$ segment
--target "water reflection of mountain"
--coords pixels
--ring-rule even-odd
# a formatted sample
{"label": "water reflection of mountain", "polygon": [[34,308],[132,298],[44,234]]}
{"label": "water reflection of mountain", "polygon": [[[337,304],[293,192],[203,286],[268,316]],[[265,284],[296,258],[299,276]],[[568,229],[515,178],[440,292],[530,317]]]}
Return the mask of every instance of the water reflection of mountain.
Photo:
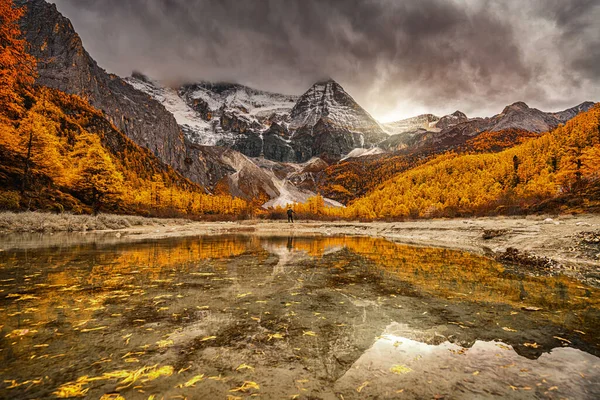
{"label": "water reflection of mountain", "polygon": [[[553,395],[577,398],[587,398],[600,391],[600,358],[576,349],[558,347],[536,359],[530,359],[520,356],[511,346],[499,341],[475,341],[468,349],[447,341],[432,345],[428,339],[422,341],[413,339],[420,336],[427,337],[431,335],[394,322],[385,328],[372,345],[347,370],[345,374],[336,380],[335,387],[341,392],[348,387],[358,387],[365,382],[369,382],[370,390],[365,390],[365,395],[389,397],[397,390],[402,390],[404,397],[432,398],[439,393],[453,393],[462,398],[482,398],[500,396],[513,398],[523,396],[528,397],[528,393],[544,397]],[[482,380],[486,384],[485,391],[481,387]],[[396,372],[392,375],[384,373],[392,370]],[[405,337],[406,332],[413,338]]]}

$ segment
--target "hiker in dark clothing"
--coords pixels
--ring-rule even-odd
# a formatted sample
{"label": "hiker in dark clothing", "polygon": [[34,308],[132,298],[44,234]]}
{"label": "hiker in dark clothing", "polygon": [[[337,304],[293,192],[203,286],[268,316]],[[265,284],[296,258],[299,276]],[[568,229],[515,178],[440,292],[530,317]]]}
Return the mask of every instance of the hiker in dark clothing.
{"label": "hiker in dark clothing", "polygon": [[293,214],[295,214],[295,212],[292,208],[288,208],[287,212],[288,220],[288,224],[289,222],[293,223],[294,222],[293,218]]}

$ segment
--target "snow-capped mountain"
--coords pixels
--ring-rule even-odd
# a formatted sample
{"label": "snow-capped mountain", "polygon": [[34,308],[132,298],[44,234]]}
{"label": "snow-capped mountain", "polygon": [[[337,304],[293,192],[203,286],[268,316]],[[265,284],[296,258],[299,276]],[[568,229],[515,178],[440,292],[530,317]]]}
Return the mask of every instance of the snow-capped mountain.
{"label": "snow-capped mountain", "polygon": [[126,82],[162,103],[174,116],[189,140],[199,145],[224,146],[238,151],[249,157],[264,157],[271,160],[287,162],[304,162],[314,157],[322,157],[329,161],[339,160],[355,148],[371,148],[387,137],[380,124],[352,99],[337,82],[330,80],[318,82],[301,96],[285,95],[253,89],[239,84],[223,83],[201,83],[185,85],[177,89],[166,87],[139,73],[134,73]]}
{"label": "snow-capped mountain", "polygon": [[336,81],[331,79],[315,83],[309,90],[302,95],[290,113],[290,129],[295,130],[305,127],[313,127],[322,119],[328,123],[351,132],[358,132],[371,136],[380,136],[383,130],[379,123],[350,96]]}
{"label": "snow-capped mountain", "polygon": [[230,145],[234,144],[239,135],[246,135],[250,133],[259,134],[269,128],[272,122],[281,120],[287,116],[296,103],[298,96],[278,94],[254,89],[239,84],[223,83],[209,83],[205,82],[181,86],[177,89],[164,86],[157,81],[151,79],[140,73],[135,73],[125,80],[137,89],[146,93],[163,104],[174,116],[185,134],[193,142],[200,145]]}
{"label": "snow-capped mountain", "polygon": [[374,147],[388,136],[378,122],[365,110],[334,80],[330,80],[318,82],[302,95],[290,113],[289,133],[290,145],[294,149],[297,160],[301,162],[306,161],[313,157],[320,157],[329,162],[339,160],[356,148],[370,148]]}

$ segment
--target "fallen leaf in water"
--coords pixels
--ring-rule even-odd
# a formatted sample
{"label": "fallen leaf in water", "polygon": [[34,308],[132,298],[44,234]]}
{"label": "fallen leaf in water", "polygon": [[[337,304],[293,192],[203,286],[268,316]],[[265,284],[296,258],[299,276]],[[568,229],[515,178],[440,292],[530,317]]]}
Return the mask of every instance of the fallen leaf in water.
{"label": "fallen leaf in water", "polygon": [[400,389],[395,391],[397,392],[395,393],[403,393],[404,391],[404,389]]}
{"label": "fallen leaf in water", "polygon": [[553,386],[548,389],[550,391],[558,390],[558,387],[557,386]]}
{"label": "fallen leaf in water", "polygon": [[249,293],[238,294],[237,297],[238,298],[242,298],[252,294],[251,292],[247,292]]}
{"label": "fallen leaf in water", "polygon": [[116,371],[107,375],[109,376],[116,377],[120,377],[125,376],[125,379],[118,383],[123,384],[129,384],[125,387],[129,386],[138,380],[145,382],[152,381],[162,376],[171,376],[174,372],[174,368],[171,366],[164,366],[157,369],[158,365],[155,365],[151,367],[144,367],[138,370],[134,371]]}
{"label": "fallen leaf in water", "polygon": [[124,338],[126,342],[126,344],[129,344],[130,340],[132,336],[131,332],[130,334],[129,334],[122,336],[123,340]]}
{"label": "fallen leaf in water", "polygon": [[581,333],[579,334],[586,335],[586,333],[582,331],[578,330],[574,330],[574,332]]}
{"label": "fallen leaf in water", "polygon": [[370,382],[369,381],[365,381],[365,382],[361,384],[357,389],[356,387],[356,391],[359,393],[368,385],[369,385]]}
{"label": "fallen leaf in water", "polygon": [[183,384],[182,384],[175,387],[180,388],[187,387],[185,388],[191,387],[195,387],[195,384],[203,380],[204,378],[204,374],[200,374],[193,377],[189,380]]}
{"label": "fallen leaf in water", "polygon": [[201,339],[202,342],[216,339],[218,337],[214,336],[208,336]]}
{"label": "fallen leaf in water", "polygon": [[523,310],[528,311],[539,311],[543,309],[539,307],[527,306],[526,307],[522,307]]}
{"label": "fallen leaf in water", "polygon": [[159,340],[161,341],[157,341],[156,343],[159,348],[163,348],[168,347],[174,344],[173,340]]}
{"label": "fallen leaf in water", "polygon": [[15,338],[25,336],[25,335],[37,333],[37,330],[23,329],[16,329],[9,333],[4,337],[9,338]]}
{"label": "fallen leaf in water", "polygon": [[534,348],[538,348],[541,346],[539,345],[538,344],[534,342],[535,343],[524,343],[523,345],[527,347]]}
{"label": "fallen leaf in water", "polygon": [[552,336],[556,339],[567,343],[573,343],[567,339],[560,337],[556,336]]}
{"label": "fallen leaf in water", "polygon": [[284,338],[283,334],[279,333],[276,333],[272,334],[268,334],[268,340],[275,339],[284,339]]}
{"label": "fallen leaf in water", "polygon": [[39,378],[39,379],[28,380],[20,383],[14,380],[7,380],[3,381],[6,383],[10,383],[10,386],[7,386],[6,389],[11,389],[26,385],[30,385],[28,386],[30,387],[34,385],[41,384],[43,380],[43,378]]}
{"label": "fallen leaf in water", "polygon": [[50,345],[48,344],[39,344],[32,346],[35,348],[40,348],[47,347]]}
{"label": "fallen leaf in water", "polygon": [[475,376],[479,375],[480,371],[476,371],[471,374]]}
{"label": "fallen leaf in water", "polygon": [[502,327],[503,330],[509,332],[516,332],[518,331],[509,327]]}
{"label": "fallen leaf in water", "polygon": [[311,331],[304,331],[303,334],[305,336],[317,336],[317,334],[315,332]]}
{"label": "fallen leaf in water", "polygon": [[109,326],[99,326],[101,327],[90,328],[82,329],[80,332],[84,333],[89,332],[97,331],[106,329]]}
{"label": "fallen leaf in water", "polygon": [[124,400],[126,399],[119,394],[117,393],[112,393],[110,394],[105,394],[100,397],[100,400]]}
{"label": "fallen leaf in water", "polygon": [[251,381],[244,381],[242,385],[240,387],[236,388],[230,389],[230,392],[246,392],[250,390],[250,389],[254,389],[258,390],[260,389],[259,385],[255,382]]}
{"label": "fallen leaf in water", "polygon": [[249,369],[254,370],[254,367],[251,366],[246,364],[242,364],[236,368],[236,371],[240,371],[245,369]]}
{"label": "fallen leaf in water", "polygon": [[[61,398],[84,397],[90,389],[88,388],[84,388],[87,382],[70,382],[62,385],[53,393],[56,397]],[[86,376],[82,378],[87,378]]]}
{"label": "fallen leaf in water", "polygon": [[514,385],[509,385],[510,388],[514,391],[518,390],[518,387],[512,386]]}
{"label": "fallen leaf in water", "polygon": [[395,365],[390,368],[390,370],[391,372],[397,374],[403,374],[408,373],[413,371],[412,369],[404,365]]}
{"label": "fallen leaf in water", "polygon": [[141,352],[129,352],[122,356],[121,358],[124,359],[133,356],[146,354],[145,353],[144,351],[139,351]]}

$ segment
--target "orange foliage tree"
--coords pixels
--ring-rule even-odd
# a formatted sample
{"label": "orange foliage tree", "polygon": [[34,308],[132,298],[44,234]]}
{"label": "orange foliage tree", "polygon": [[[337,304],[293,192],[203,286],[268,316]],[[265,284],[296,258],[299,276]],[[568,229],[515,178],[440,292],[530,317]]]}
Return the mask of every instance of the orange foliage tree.
{"label": "orange foliage tree", "polygon": [[94,214],[96,214],[100,209],[102,202],[109,201],[119,201],[119,196],[123,190],[123,176],[119,173],[112,160],[108,152],[102,147],[99,137],[88,133],[84,133],[80,137],[73,151],[74,156],[78,161],[74,175],[72,184],[72,188],[82,193],[90,199]]}
{"label": "orange foliage tree", "polygon": [[0,117],[6,121],[18,118],[23,113],[25,101],[29,88],[33,84],[36,73],[36,59],[26,52],[26,42],[23,38],[18,22],[24,13],[24,9],[15,7],[12,0],[0,0]]}

